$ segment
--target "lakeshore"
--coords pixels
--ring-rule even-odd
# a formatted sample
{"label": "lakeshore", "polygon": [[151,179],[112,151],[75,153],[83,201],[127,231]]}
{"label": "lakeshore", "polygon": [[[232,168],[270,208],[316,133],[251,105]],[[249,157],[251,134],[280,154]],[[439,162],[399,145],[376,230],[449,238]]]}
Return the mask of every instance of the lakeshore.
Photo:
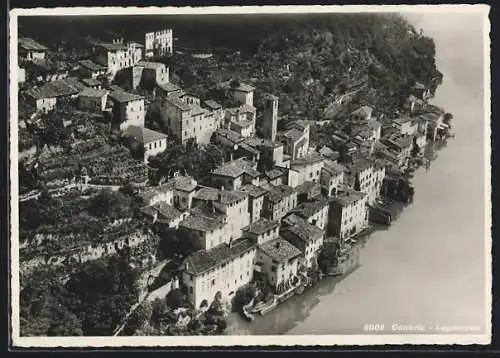
{"label": "lakeshore", "polygon": [[[415,200],[387,231],[375,231],[366,242],[361,252],[361,267],[345,277],[327,277],[315,287],[299,296],[294,297],[267,315],[249,323],[235,316],[228,328],[228,334],[244,335],[291,334],[374,334],[363,330],[365,324],[382,324],[385,328],[381,334],[402,333],[392,329],[392,324],[433,326],[438,323],[443,326],[460,324],[475,328],[474,335],[486,331],[484,262],[485,258],[484,197],[484,137],[482,124],[474,123],[478,113],[483,113],[481,76],[471,79],[483,70],[464,71],[454,58],[452,46],[446,43],[456,44],[473,35],[456,34],[450,39],[431,19],[426,22],[434,27],[433,37],[437,40],[437,60],[445,76],[433,102],[452,110],[455,116],[454,127],[457,137],[441,150],[428,172],[424,167],[417,170],[412,180],[415,187]],[[466,192],[468,205],[453,205]],[[477,63],[473,50],[468,55],[472,67]],[[414,331],[410,333],[444,333],[438,330]],[[475,43],[476,53],[481,53],[480,44]],[[454,334],[471,333],[454,330]]]}

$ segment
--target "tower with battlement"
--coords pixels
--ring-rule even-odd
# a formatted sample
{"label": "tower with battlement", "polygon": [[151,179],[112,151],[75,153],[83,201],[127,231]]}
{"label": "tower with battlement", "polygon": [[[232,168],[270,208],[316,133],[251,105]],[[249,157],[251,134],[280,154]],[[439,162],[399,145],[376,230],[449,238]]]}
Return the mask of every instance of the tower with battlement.
{"label": "tower with battlement", "polygon": [[173,34],[172,29],[164,29],[159,31],[149,32],[145,34],[145,56],[150,58],[156,56],[169,56],[173,54]]}

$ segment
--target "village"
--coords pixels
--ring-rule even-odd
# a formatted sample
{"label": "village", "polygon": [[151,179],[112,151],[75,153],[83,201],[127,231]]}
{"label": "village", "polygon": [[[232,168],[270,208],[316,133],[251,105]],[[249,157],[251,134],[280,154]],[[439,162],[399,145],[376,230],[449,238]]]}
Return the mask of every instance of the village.
{"label": "village", "polygon": [[[264,93],[248,78],[237,78],[217,84],[227,99],[199,98],[171,80],[170,69],[163,60],[175,52],[173,30],[162,29],[144,34],[144,43],[130,41],[115,33],[103,34],[101,39],[86,39],[88,56],[68,62],[53,58],[54,50],[30,38],[20,38],[18,55],[20,198],[21,208],[40,204],[57,207],[57,214],[43,213],[48,224],[33,225],[33,218],[20,223],[20,270],[27,276],[41,267],[48,267],[65,282],[83,263],[115,255],[128,255],[129,264],[141,272],[141,293],[138,301],[113,333],[120,334],[134,310],[144,302],[179,290],[186,296],[186,303],[177,309],[172,325],[179,332],[194,318],[209,312],[222,317],[234,309],[250,321],[311,286],[323,277],[347,274],[359,265],[359,241],[378,225],[390,225],[398,216],[397,209],[412,202],[414,193],[410,174],[419,166],[429,167],[434,154],[429,154],[429,148],[451,136],[451,115],[444,110],[428,103],[432,96],[427,85],[415,82],[403,113],[398,113],[395,119],[375,118],[372,106],[362,106],[348,114],[349,131],[336,131],[331,137],[336,146],[318,146],[312,139],[312,132],[329,126],[329,120],[318,122],[311,118],[284,122],[280,117],[280,97],[275,93]],[[151,164],[173,145],[184,147],[187,152],[205,151],[221,157],[203,179],[195,178],[190,169],[160,171]],[[355,90],[346,89],[329,108],[341,107]],[[125,209],[113,195],[121,195],[131,209]],[[165,249],[158,255],[159,242]]]}

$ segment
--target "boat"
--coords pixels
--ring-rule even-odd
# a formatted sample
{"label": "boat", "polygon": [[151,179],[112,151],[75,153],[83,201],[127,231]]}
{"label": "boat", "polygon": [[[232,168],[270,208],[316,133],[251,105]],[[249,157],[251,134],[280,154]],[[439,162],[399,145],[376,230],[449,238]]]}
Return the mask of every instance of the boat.
{"label": "boat", "polygon": [[392,220],[392,216],[390,210],[384,207],[382,203],[374,206],[370,206],[369,209],[370,221],[386,225],[390,225]]}
{"label": "boat", "polygon": [[274,295],[272,299],[265,303],[263,308],[259,311],[260,315],[264,315],[269,312],[273,310],[278,304],[278,300],[276,295]]}
{"label": "boat", "polygon": [[252,299],[249,303],[243,306],[242,309],[241,313],[243,317],[244,318],[250,322],[254,320],[255,318],[254,313],[253,315],[250,311],[250,309],[254,304],[254,299]]}

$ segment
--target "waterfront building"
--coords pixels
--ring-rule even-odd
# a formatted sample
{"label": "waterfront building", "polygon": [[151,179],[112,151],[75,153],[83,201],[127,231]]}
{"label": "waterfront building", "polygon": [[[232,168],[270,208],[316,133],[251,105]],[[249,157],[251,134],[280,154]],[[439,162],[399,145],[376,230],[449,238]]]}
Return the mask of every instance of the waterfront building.
{"label": "waterfront building", "polygon": [[385,164],[378,160],[373,161],[363,158],[358,158],[356,161],[347,165],[347,181],[354,190],[367,194],[367,203],[372,206],[380,195],[380,191],[385,174]]}
{"label": "waterfront building", "polygon": [[169,56],[173,54],[173,34],[172,29],[164,29],[159,31],[149,32],[145,34],[145,57],[149,58],[157,56]]}
{"label": "waterfront building", "polygon": [[263,208],[264,204],[264,198],[267,191],[263,188],[252,184],[248,184],[241,188],[242,191],[248,194],[249,200],[248,210],[250,214],[250,221],[251,223],[255,222],[261,218]]}
{"label": "waterfront building", "polygon": [[336,197],[330,199],[328,226],[327,230],[329,234],[344,240],[359,233],[367,227],[368,223],[368,210],[366,205],[367,199],[367,195],[364,193],[352,190],[348,188],[344,188],[338,192]]}
{"label": "waterfront building", "polygon": [[319,182],[324,162],[324,158],[320,154],[316,152],[312,152],[312,153],[297,159],[292,160],[289,168],[298,173],[298,185],[300,185],[307,181]]}
{"label": "waterfront building", "polygon": [[245,239],[240,239],[228,244],[224,243],[207,251],[205,250],[199,250],[188,257],[184,262],[182,268],[182,281],[187,290],[187,296],[191,303],[197,308],[204,306],[209,306],[215,299],[219,299],[224,302],[230,302],[238,288],[247,284],[252,280],[254,267],[255,257],[257,249],[255,244],[251,240]]}
{"label": "waterfront building", "polygon": [[265,196],[264,201],[264,208],[262,214],[263,217],[273,221],[278,221],[297,205],[297,192],[292,188],[286,185],[275,185],[264,183],[261,186],[268,191]]}
{"label": "waterfront building", "polygon": [[129,126],[144,127],[145,112],[144,101],[144,97],[142,96],[126,92],[123,90],[115,90],[110,92],[108,97],[110,98],[113,104],[113,119],[114,123],[119,124],[119,128],[123,131],[126,131]]}
{"label": "waterfront building", "polygon": [[325,196],[330,197],[335,196],[340,186],[344,184],[344,175],[346,168],[342,165],[328,159],[324,161],[320,176],[320,181],[322,192]]}
{"label": "waterfront building", "polygon": [[129,126],[126,133],[139,143],[144,149],[144,162],[147,164],[150,157],[157,155],[165,150],[167,146],[167,135],[163,133],[159,132],[143,127]]}
{"label": "waterfront building", "polygon": [[276,139],[277,132],[278,112],[278,97],[268,94],[264,96],[263,124],[262,131],[263,137],[272,141]]}
{"label": "waterfront building", "polygon": [[243,237],[251,239],[259,245],[275,239],[279,237],[279,229],[280,225],[279,222],[269,220],[265,218],[261,218],[241,230],[243,231]]}
{"label": "waterfront building", "polygon": [[286,217],[284,221],[284,225],[281,231],[281,236],[302,252],[302,263],[304,266],[309,268],[314,266],[318,255],[323,245],[324,237],[324,231],[316,226],[311,224],[304,219],[293,214]]}
{"label": "waterfront building", "polygon": [[254,107],[253,106],[253,100],[255,88],[253,86],[243,83],[238,83],[238,85],[231,89],[233,97],[233,98],[237,103],[246,105]]}
{"label": "waterfront building", "polygon": [[420,99],[424,101],[427,101],[432,95],[430,89],[421,83],[417,82],[410,88],[410,93]]}
{"label": "waterfront building", "polygon": [[35,59],[41,59],[41,60],[45,59],[48,48],[40,44],[31,38],[26,37],[22,37],[18,39],[18,51],[19,57],[21,61],[31,61]]}
{"label": "waterfront building", "polygon": [[327,230],[328,220],[329,203],[324,197],[320,197],[316,199],[304,202],[300,204],[290,212],[304,219],[309,223],[316,226],[322,230]]}
{"label": "waterfront building", "polygon": [[210,173],[211,179],[210,179],[214,186],[218,187],[222,187],[228,190],[238,190],[247,184],[259,185],[259,180],[261,173],[256,168],[258,163],[249,161],[244,158],[240,158],[235,160],[225,163],[215,169]]}
{"label": "waterfront building", "polygon": [[[383,146],[382,155],[382,159],[396,160],[395,164],[402,170],[405,170],[408,166],[409,159],[411,156],[411,152],[413,144],[413,137],[406,135],[391,135],[380,140]],[[393,155],[383,155],[388,152]]]}
{"label": "waterfront building", "polygon": [[427,122],[427,138],[431,141],[436,141],[438,131],[443,128],[444,111],[438,107],[432,106],[426,106],[426,112],[421,114],[418,116],[419,120]]}
{"label": "waterfront building", "polygon": [[275,293],[279,293],[282,286],[287,282],[297,276],[299,264],[302,253],[299,249],[283,238],[278,237],[263,244],[259,245],[256,258],[256,265],[267,278],[270,285]]}
{"label": "waterfront building", "polygon": [[406,117],[399,117],[401,118],[394,119],[392,122],[392,126],[397,129],[400,134],[405,135],[416,135],[418,130],[418,121],[412,118]]}
{"label": "waterfront building", "polygon": [[209,111],[193,101],[191,96],[187,96],[183,99],[175,95],[170,95],[163,99],[161,112],[161,116],[169,131],[181,144],[185,145],[190,139],[199,144],[208,144],[212,135],[216,129],[217,125],[215,118],[211,115]]}
{"label": "waterfront building", "polygon": [[97,113],[101,113],[105,110],[107,102],[109,91],[105,90],[96,89],[88,87],[87,86],[84,90],[79,93],[78,101],[79,108],[86,111]]}
{"label": "waterfront building", "polygon": [[96,79],[98,77],[105,75],[107,71],[107,67],[97,63],[89,59],[78,61],[79,69],[81,76],[88,78]]}

